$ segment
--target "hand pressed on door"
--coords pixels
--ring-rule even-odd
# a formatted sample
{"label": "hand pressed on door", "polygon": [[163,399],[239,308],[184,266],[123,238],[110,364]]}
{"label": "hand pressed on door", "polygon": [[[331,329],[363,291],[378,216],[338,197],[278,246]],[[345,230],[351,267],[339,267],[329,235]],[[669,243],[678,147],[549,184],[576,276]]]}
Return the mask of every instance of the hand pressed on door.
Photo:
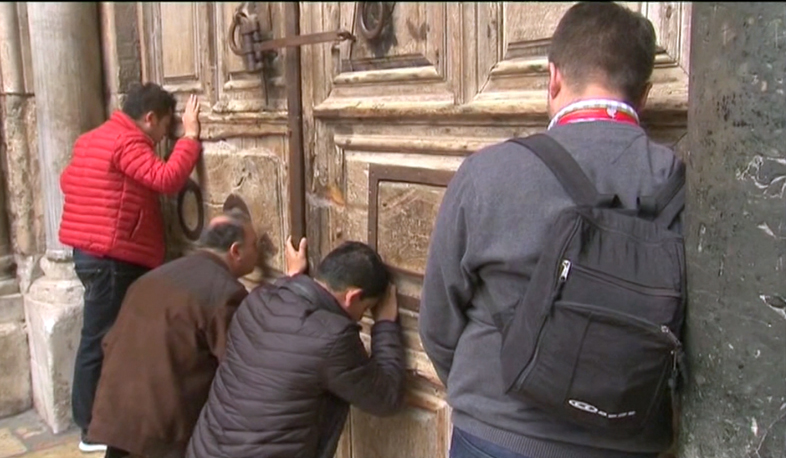
{"label": "hand pressed on door", "polygon": [[293,244],[291,235],[286,239],[285,249],[287,276],[293,276],[305,273],[308,267],[307,252],[307,241],[305,237],[300,240],[298,248],[296,249]]}

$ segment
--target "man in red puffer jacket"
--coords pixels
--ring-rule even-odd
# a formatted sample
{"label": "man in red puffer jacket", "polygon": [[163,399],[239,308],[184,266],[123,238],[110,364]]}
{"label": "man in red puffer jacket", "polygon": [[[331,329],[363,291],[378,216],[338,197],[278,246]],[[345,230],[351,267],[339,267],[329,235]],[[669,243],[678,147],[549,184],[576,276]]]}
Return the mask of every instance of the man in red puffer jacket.
{"label": "man in red puffer jacket", "polygon": [[84,287],[84,318],[80,343],[76,357],[72,393],[73,420],[82,430],[81,451],[88,452],[105,450],[105,445],[89,443],[85,437],[91,418],[92,407],[103,360],[101,341],[116,319],[126,291],[132,282],[148,271],[162,264],[165,254],[164,229],[159,202],[159,194],[175,194],[183,188],[199,157],[201,150],[198,98],[193,94],[187,103],[182,117],[184,136],[178,140],[169,159],[165,162],[156,155],[154,148],[170,131],[177,102],[171,94],[156,84],[148,83],[131,88],[121,110],[114,112],[109,120],[97,128],[82,135],[75,142],[72,159],[61,175],[60,182],[65,201],[59,235],[60,242],[74,248],[75,270]]}

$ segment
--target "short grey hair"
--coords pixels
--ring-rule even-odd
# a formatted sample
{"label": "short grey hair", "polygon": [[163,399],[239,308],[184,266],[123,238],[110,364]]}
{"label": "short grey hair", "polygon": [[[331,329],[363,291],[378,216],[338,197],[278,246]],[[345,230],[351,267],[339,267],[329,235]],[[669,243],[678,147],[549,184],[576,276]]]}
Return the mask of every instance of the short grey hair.
{"label": "short grey hair", "polygon": [[251,222],[250,216],[239,208],[232,208],[221,213],[228,219],[208,227],[201,235],[197,245],[201,248],[214,250],[222,252],[227,252],[234,243],[238,243],[242,244],[246,242],[244,226]]}

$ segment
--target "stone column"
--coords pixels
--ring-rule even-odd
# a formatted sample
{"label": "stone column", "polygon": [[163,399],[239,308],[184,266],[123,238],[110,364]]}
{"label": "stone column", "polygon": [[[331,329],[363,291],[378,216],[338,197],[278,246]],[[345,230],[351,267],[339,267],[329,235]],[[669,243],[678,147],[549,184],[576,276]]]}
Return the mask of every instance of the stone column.
{"label": "stone column", "polygon": [[3,133],[5,173],[7,212],[11,220],[10,232],[13,250],[17,256],[17,263],[23,262],[22,271],[17,273],[22,289],[26,290],[29,283],[29,259],[41,251],[38,245],[43,241],[41,224],[35,198],[38,193],[30,184],[38,182],[39,175],[35,141],[35,109],[31,65],[29,54],[29,40],[26,4],[21,2],[4,2],[0,7],[0,63],[3,97]]}
{"label": "stone column", "polygon": [[723,3],[693,3],[690,81],[687,224],[686,229],[689,293],[687,340],[691,372],[683,409],[680,458],[782,457],[786,448],[786,198],[786,131],[786,84],[786,10],[782,3]]}
{"label": "stone column", "polygon": [[[8,219],[6,208],[6,178],[5,173],[0,179],[0,365],[3,369],[0,375],[0,417],[16,414],[29,408],[31,404],[31,394],[29,352],[24,324],[24,315],[23,302],[15,276],[15,265],[10,242]],[[3,151],[6,157],[13,156],[19,144],[25,145],[25,130],[15,129],[15,123],[19,118],[25,90],[22,70],[23,64],[17,6],[14,2],[0,3],[0,72],[2,83]]]}
{"label": "stone column", "polygon": [[56,433],[68,428],[71,421],[70,396],[74,359],[81,330],[82,286],[74,274],[70,248],[63,246],[58,239],[58,229],[62,213],[63,198],[59,185],[59,175],[69,161],[75,140],[81,134],[99,125],[104,119],[100,41],[97,3],[32,3],[27,4],[34,75],[41,183],[46,239],[46,256],[41,261],[42,276],[33,283],[24,301],[30,338],[34,404],[39,413]]}

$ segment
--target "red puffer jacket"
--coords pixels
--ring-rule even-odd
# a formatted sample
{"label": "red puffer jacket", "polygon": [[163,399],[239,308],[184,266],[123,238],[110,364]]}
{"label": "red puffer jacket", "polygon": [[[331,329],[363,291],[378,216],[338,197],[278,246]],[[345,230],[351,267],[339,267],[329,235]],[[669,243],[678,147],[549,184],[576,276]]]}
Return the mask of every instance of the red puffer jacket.
{"label": "red puffer jacket", "polygon": [[153,141],[124,112],[116,111],[107,122],[95,129],[80,136],[75,143],[72,160],[60,176],[60,184],[65,200],[59,234],[60,243],[94,254],[152,268],[159,266],[163,261],[165,253],[164,228],[157,194],[173,194],[182,189],[198,159],[201,149],[200,141],[184,138],[178,141],[168,161],[164,162],[155,154]]}

